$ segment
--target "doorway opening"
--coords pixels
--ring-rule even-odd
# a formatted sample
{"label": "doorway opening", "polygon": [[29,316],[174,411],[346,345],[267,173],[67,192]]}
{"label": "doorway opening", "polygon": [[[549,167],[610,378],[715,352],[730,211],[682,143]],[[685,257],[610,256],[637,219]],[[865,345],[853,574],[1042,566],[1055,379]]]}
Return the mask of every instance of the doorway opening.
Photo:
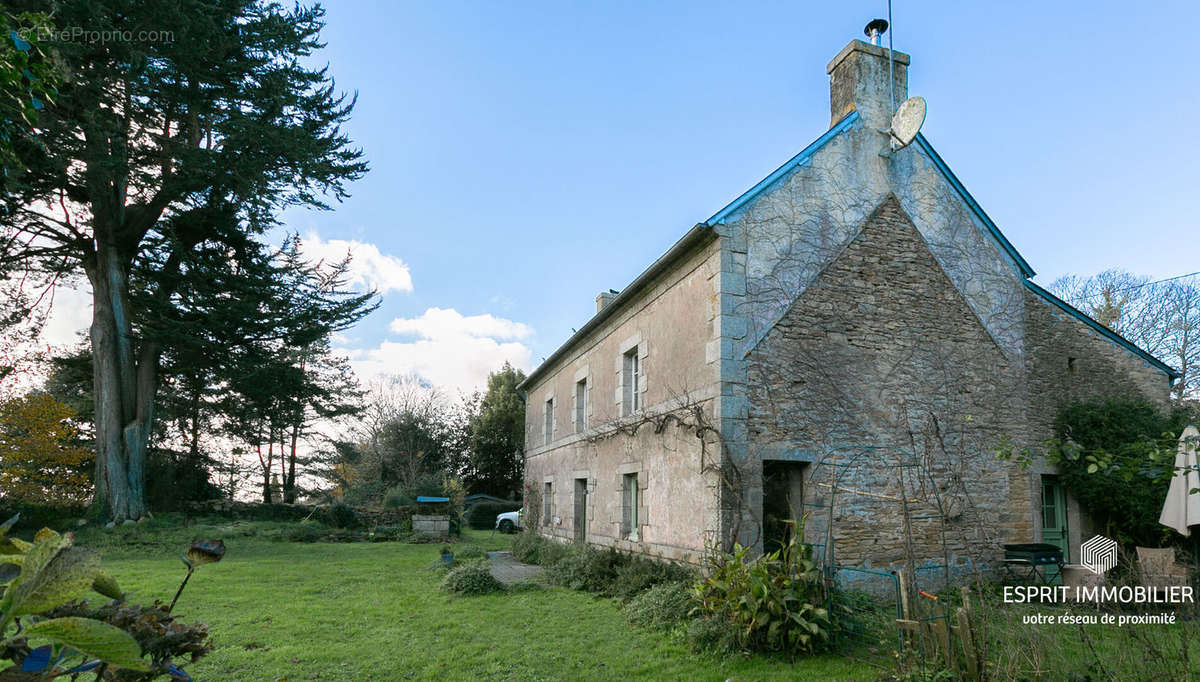
{"label": "doorway opening", "polygon": [[803,486],[804,476],[808,463],[776,460],[763,460],[763,552],[769,553],[783,548],[788,542],[795,526],[788,521],[799,522],[803,513],[804,493]]}

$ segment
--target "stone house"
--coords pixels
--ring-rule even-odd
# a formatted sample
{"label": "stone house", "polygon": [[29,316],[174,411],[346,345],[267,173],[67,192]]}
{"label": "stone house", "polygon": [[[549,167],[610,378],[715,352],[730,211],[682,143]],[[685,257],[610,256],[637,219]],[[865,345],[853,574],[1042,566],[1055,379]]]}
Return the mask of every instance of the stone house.
{"label": "stone house", "polygon": [[831,126],[810,145],[705,222],[696,225],[624,290],[599,295],[595,314],[520,385],[526,400],[526,494],[539,529],[544,535],[695,563],[713,543],[772,547],[788,533],[784,520],[809,515],[804,536],[838,565],[885,567],[906,561],[963,567],[993,560],[1000,543],[1045,541],[1060,545],[1072,561],[1089,522],[1038,456],[1028,468],[997,457],[997,450],[1034,448],[1052,436],[1052,422],[1061,407],[1080,398],[1135,393],[1164,402],[1177,372],[1032,282],[1033,271],[923,136],[894,151],[888,135],[893,105],[907,99],[907,56],[855,39],[830,61]]}

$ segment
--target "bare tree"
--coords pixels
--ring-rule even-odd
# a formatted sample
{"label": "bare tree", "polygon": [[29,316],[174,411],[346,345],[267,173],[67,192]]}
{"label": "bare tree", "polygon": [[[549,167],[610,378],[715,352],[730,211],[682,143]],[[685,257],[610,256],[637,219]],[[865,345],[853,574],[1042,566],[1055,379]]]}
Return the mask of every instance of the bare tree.
{"label": "bare tree", "polygon": [[1068,275],[1060,278],[1051,285],[1051,290],[1066,301],[1148,352],[1175,367],[1182,374],[1173,391],[1177,401],[1200,396],[1200,374],[1195,370],[1200,363],[1200,275],[1195,274],[1156,282],[1147,277],[1134,275],[1119,269],[1112,269],[1087,277]]}

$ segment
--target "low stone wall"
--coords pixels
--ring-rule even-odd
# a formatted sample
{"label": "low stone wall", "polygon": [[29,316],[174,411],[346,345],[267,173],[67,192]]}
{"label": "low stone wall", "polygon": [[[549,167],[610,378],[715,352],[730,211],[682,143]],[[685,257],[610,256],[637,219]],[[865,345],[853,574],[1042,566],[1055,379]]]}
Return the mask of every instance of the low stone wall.
{"label": "low stone wall", "polygon": [[414,517],[412,507],[385,508],[381,509],[355,507],[354,509],[363,525],[369,527],[384,525],[399,525],[404,524]]}
{"label": "low stone wall", "polygon": [[[327,515],[328,505],[313,506],[309,505],[276,503],[268,504],[221,499],[188,503],[185,508],[187,513],[193,515],[210,515],[245,520],[263,520],[298,521],[309,519],[324,522],[328,521]],[[382,525],[400,525],[405,523],[414,515],[411,507],[377,509],[371,508],[354,508],[360,524],[369,528]]]}
{"label": "low stone wall", "polygon": [[444,537],[449,535],[449,516],[445,515],[412,515],[412,525],[414,533],[435,537]]}
{"label": "low stone wall", "polygon": [[316,518],[320,512],[314,513],[314,506],[277,503],[270,504],[243,502],[226,499],[198,501],[185,504],[185,512],[194,515],[212,515],[251,520],[291,520],[298,521],[311,517]]}

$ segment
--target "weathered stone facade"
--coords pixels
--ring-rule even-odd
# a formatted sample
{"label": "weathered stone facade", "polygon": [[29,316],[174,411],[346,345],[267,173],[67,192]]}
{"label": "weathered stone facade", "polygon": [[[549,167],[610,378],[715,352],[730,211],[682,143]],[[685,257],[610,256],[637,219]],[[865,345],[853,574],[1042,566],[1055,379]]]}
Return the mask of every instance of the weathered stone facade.
{"label": "weathered stone facade", "polygon": [[[828,132],[761,183],[697,227],[620,295],[600,297],[598,314],[522,384],[527,397],[527,489],[536,496],[549,488],[552,499],[542,533],[694,562],[714,541],[762,546],[778,514],[808,513],[806,536],[838,564],[884,567],[911,561],[968,569],[991,560],[1002,543],[1041,540],[1042,477],[1054,474],[1038,461],[1028,471],[995,456],[1001,446],[1032,447],[1050,437],[1054,414],[1070,401],[1100,395],[1134,393],[1165,401],[1173,371],[1031,283],[1033,272],[922,136],[905,149],[892,150],[887,135],[891,88],[886,50],[854,40],[829,66],[834,123]],[[1088,522],[1068,499],[1069,536],[1075,547]],[[907,97],[906,55],[896,55],[895,101]],[[631,382],[642,400],[631,402]],[[631,498],[632,473],[640,490]]]}

